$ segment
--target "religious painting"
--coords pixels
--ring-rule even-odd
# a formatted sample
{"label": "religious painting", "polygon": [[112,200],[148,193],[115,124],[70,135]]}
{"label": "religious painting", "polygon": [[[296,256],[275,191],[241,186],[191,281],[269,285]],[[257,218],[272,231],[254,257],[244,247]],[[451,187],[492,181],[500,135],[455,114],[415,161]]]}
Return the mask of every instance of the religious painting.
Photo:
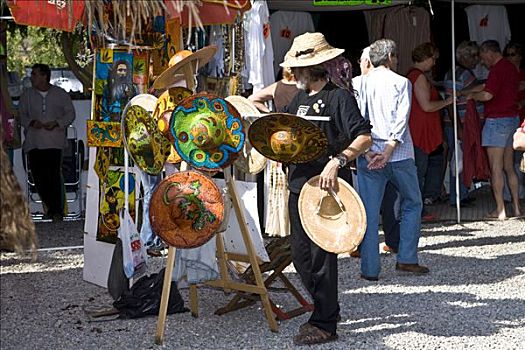
{"label": "religious painting", "polygon": [[[119,213],[124,208],[125,202],[125,175],[123,171],[117,170],[108,170],[106,178],[106,183],[101,183],[100,188],[99,212],[98,221],[97,240],[115,244],[118,236],[118,230],[120,226],[120,218]],[[131,173],[129,175],[128,193],[129,203],[129,213],[132,219],[135,220],[135,202],[136,186],[135,175]]]}

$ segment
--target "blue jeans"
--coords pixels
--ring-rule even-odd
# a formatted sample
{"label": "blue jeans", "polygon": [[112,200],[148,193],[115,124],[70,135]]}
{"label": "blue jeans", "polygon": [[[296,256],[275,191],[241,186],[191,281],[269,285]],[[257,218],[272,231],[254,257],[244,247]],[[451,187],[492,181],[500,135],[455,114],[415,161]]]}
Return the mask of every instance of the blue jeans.
{"label": "blue jeans", "polygon": [[158,247],[162,245],[162,240],[152,231],[150,222],[149,213],[149,205],[150,201],[153,191],[156,186],[160,181],[160,175],[153,176],[143,172],[141,174],[141,178],[143,189],[144,196],[143,201],[143,215],[142,224],[140,232],[140,235],[142,243],[146,248],[153,247]]}
{"label": "blue jeans", "polygon": [[[456,202],[456,179],[455,174],[450,169],[452,169],[452,156],[455,151],[454,132],[454,128],[451,126],[445,125],[444,130],[447,144],[448,144],[449,163],[449,203],[455,206]],[[460,201],[468,197],[468,188],[464,184],[462,180],[462,173],[460,173],[459,190],[460,188]]]}
{"label": "blue jeans", "polygon": [[361,256],[361,274],[370,277],[375,277],[379,275],[380,271],[379,238],[378,232],[379,212],[387,182],[390,181],[398,190],[400,198],[401,208],[400,236],[399,249],[397,256],[397,262],[407,264],[414,264],[418,263],[417,251],[420,233],[422,204],[421,195],[417,182],[417,170],[413,158],[389,163],[382,169],[370,171],[367,167],[368,163],[364,157],[359,157],[357,161],[359,193],[364,204],[367,217],[367,229],[360,248]]}

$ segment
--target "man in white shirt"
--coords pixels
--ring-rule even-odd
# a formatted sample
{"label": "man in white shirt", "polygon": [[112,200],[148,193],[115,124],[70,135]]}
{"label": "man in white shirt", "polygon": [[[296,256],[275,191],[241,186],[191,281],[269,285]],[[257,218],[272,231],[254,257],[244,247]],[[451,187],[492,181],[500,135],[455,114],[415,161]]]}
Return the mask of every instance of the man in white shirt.
{"label": "man in white shirt", "polygon": [[21,123],[25,130],[25,137],[23,149],[28,156],[29,166],[37,190],[46,210],[46,216],[54,221],[61,221],[63,217],[64,206],[63,199],[64,198],[62,172],[62,151],[66,146],[67,128],[75,118],[75,111],[69,95],[65,90],[50,84],[50,78],[51,72],[49,66],[42,64],[36,64],[32,67],[31,78],[32,87],[25,90],[20,99],[19,107]]}
{"label": "man in white shirt", "polygon": [[358,188],[366,210],[367,220],[367,229],[360,247],[361,257],[361,276],[369,280],[377,280],[380,272],[378,225],[380,208],[386,185],[390,181],[399,191],[401,206],[400,241],[397,257],[396,269],[419,274],[429,272],[428,268],[418,264],[417,249],[420,233],[422,202],[417,180],[417,173],[414,160],[414,149],[408,125],[411,103],[411,84],[407,79],[395,73],[397,62],[397,48],[395,42],[389,39],[379,39],[371,45],[369,54],[371,63],[374,67],[366,77],[361,100],[361,113],[372,125],[372,136],[373,144],[369,151],[357,159],[358,179]]}

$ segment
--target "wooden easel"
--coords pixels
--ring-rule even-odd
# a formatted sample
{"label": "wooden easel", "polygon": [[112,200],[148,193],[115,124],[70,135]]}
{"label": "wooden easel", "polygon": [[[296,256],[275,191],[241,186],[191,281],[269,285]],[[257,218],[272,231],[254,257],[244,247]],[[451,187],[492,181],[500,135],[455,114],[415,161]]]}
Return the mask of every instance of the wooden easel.
{"label": "wooden easel", "polygon": [[[267,289],[264,282],[260,268],[262,261],[258,258],[246,224],[245,215],[240,203],[238,194],[235,185],[235,181],[228,168],[224,173],[226,183],[233,205],[247,252],[247,255],[225,252],[223,233],[216,234],[217,258],[221,277],[217,280],[205,282],[205,284],[216,287],[221,288],[225,291],[233,290],[250,293],[258,295],[263,305],[264,310],[269,326],[272,331],[277,332],[278,328],[277,323],[273,315],[272,308]],[[161,300],[155,338],[155,343],[160,346],[163,342],[164,334],[171,283],[175,260],[175,247],[169,246]],[[249,263],[253,271],[255,284],[237,282],[232,280],[228,272],[227,263],[229,260],[245,262]],[[190,285],[190,306],[192,316],[198,317],[198,294],[196,285]],[[194,75],[190,63],[184,68],[184,74],[187,86],[190,90],[194,91]],[[181,167],[181,171],[188,170],[188,164],[182,161]]]}

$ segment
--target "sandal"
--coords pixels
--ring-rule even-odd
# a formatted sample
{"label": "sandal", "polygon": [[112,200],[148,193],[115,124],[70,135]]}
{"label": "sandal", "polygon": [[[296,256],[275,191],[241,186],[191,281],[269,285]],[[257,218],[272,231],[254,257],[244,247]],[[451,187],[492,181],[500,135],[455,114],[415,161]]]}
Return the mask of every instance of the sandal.
{"label": "sandal", "polygon": [[312,325],[308,323],[301,325],[300,333],[293,338],[295,345],[307,345],[320,344],[329,342],[337,340],[338,338],[337,334],[332,334],[326,331]]}

